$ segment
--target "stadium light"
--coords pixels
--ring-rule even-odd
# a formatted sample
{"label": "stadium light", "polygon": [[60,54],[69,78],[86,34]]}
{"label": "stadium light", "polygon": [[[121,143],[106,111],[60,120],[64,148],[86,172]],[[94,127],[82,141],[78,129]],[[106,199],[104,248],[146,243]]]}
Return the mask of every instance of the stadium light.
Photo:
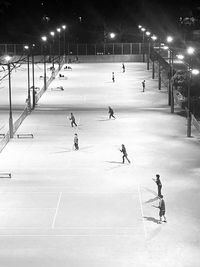
{"label": "stadium light", "polygon": [[183,60],[184,59],[184,55],[180,54],[176,55],[176,56],[179,60]]}
{"label": "stadium light", "polygon": [[171,36],[167,36],[166,41],[169,43],[173,42],[173,37]]}
{"label": "stadium light", "polygon": [[114,39],[116,36],[116,34],[112,32],[109,34],[109,35],[111,39]]}
{"label": "stadium light", "polygon": [[66,38],[66,35],[65,37],[66,31],[65,32],[66,28],[66,25],[62,25],[62,29],[64,30],[63,36],[64,34],[63,38],[64,36],[64,52],[63,50],[64,58],[64,63],[65,61],[66,47],[66,40],[65,42]]}
{"label": "stadium light", "polygon": [[154,41],[157,40],[157,36],[153,35],[152,37],[151,35],[151,39]]}
{"label": "stadium light", "polygon": [[8,55],[4,57],[7,63],[8,70],[9,90],[9,134],[10,138],[13,138],[13,124],[12,109],[12,102],[11,87],[11,74],[10,65],[10,61],[12,58]]}
{"label": "stadium light", "polygon": [[47,36],[42,36],[41,39],[44,43],[45,42],[47,41]]}
{"label": "stadium light", "polygon": [[193,75],[198,75],[200,72],[198,69],[192,69],[191,72]]}
{"label": "stadium light", "polygon": [[187,49],[187,53],[190,55],[194,54],[195,50],[193,47],[188,47]]}
{"label": "stadium light", "polygon": [[44,46],[43,52],[44,50],[44,56],[43,54],[44,58],[44,88],[45,92],[47,88],[46,81],[46,49],[45,45],[47,40],[47,37],[46,36],[42,36],[41,38],[44,44],[43,48]]}

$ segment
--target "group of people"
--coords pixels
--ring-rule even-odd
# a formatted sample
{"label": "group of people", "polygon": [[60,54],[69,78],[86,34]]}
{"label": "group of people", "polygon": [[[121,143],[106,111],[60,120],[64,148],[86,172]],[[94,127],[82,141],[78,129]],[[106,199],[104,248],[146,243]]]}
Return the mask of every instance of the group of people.
{"label": "group of people", "polygon": [[[155,207],[158,208],[159,208],[159,219],[160,217],[159,223],[166,222],[167,222],[165,215],[165,202],[162,194],[161,193],[162,185],[159,174],[156,174],[156,179],[153,178],[153,179],[157,185],[159,201],[159,205]],[[128,159],[128,154],[126,148],[124,144],[122,144],[121,147],[120,151],[123,155],[122,156],[122,164],[125,164],[125,158],[130,165],[131,162],[129,158]],[[76,132],[74,135],[74,146],[75,150],[79,150],[79,144],[78,135]],[[70,121],[71,119],[71,127],[77,127],[77,126],[74,114],[72,113],[71,112],[69,119]],[[114,111],[110,106],[108,107],[109,119],[113,118],[116,119],[116,118],[114,115]],[[145,80],[143,80],[142,83],[143,93],[145,90]],[[112,72],[112,79],[114,83],[115,81],[115,79],[114,72]],[[122,67],[122,71],[125,72],[125,67],[123,62]],[[163,222],[162,219],[162,218],[164,218]]]}
{"label": "group of people", "polygon": [[[122,157],[122,161],[123,165],[125,163],[125,159],[129,162],[127,163],[131,163],[129,159],[128,160],[128,155],[124,144],[122,144],[120,151],[121,151],[123,155]],[[77,126],[74,114],[72,113],[71,112],[69,119],[70,121],[71,119],[71,127],[77,127]],[[75,150],[79,150],[78,138],[78,134],[76,133],[75,132],[74,139],[74,146]],[[113,109],[109,106],[108,108],[109,118],[110,120],[112,116],[115,120],[116,119],[114,115],[114,113]]]}

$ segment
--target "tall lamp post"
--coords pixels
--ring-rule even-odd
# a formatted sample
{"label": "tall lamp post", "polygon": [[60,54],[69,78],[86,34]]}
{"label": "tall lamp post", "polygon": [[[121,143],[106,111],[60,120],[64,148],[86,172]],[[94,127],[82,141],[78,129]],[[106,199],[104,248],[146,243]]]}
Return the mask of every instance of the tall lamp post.
{"label": "tall lamp post", "polygon": [[13,138],[13,124],[12,109],[12,103],[11,88],[11,76],[10,63],[11,57],[9,56],[5,56],[5,59],[7,63],[8,70],[9,86],[9,132],[10,138]]}
{"label": "tall lamp post", "polygon": [[60,69],[60,53],[61,55],[60,51],[61,53],[60,48],[61,48],[60,45],[60,36],[61,28],[58,28],[56,29],[59,35],[58,37],[59,37],[58,43],[58,47],[59,61],[59,71]]}
{"label": "tall lamp post", "polygon": [[144,45],[145,33],[146,29],[143,27],[141,28],[142,34],[142,52],[143,58],[143,62],[145,62],[145,52],[144,49],[145,51]]}
{"label": "tall lamp post", "polygon": [[149,70],[149,66],[150,56],[150,37],[151,33],[148,31],[146,31],[146,35],[148,39],[148,47],[147,60],[147,70]]}
{"label": "tall lamp post", "polygon": [[31,109],[30,91],[30,67],[29,52],[29,46],[27,45],[25,45],[24,48],[27,54],[27,63],[28,79],[28,91],[27,106],[29,113]]}
{"label": "tall lamp post", "polygon": [[62,28],[64,32],[63,36],[64,34],[64,47],[63,51],[64,57],[64,61],[65,63],[66,49],[66,25],[62,25]]}
{"label": "tall lamp post", "polygon": [[46,47],[47,37],[46,36],[42,36],[41,38],[43,42],[43,46],[44,60],[44,89],[46,92],[47,87],[46,82]]}
{"label": "tall lamp post", "polygon": [[[154,55],[153,53],[152,64],[152,79],[156,78],[155,77],[155,64]],[[151,35],[151,39],[154,41],[158,40],[157,39],[157,36],[153,35],[152,37]]]}
{"label": "tall lamp post", "polygon": [[188,87],[187,94],[188,99],[187,103],[188,101],[187,109],[188,107],[187,114],[187,137],[191,137],[191,110],[190,106],[191,104],[190,95],[192,79],[192,73],[195,73],[192,70],[192,57],[190,57],[194,54],[195,50],[193,47],[188,47],[187,52],[189,56],[189,62],[188,71],[189,75],[188,84],[187,89]]}
{"label": "tall lamp post", "polygon": [[[161,90],[161,67],[160,58],[158,60],[158,90]],[[158,51],[159,57],[160,57],[161,46],[160,37],[159,40],[159,53]]]}
{"label": "tall lamp post", "polygon": [[35,44],[32,44],[31,49],[32,66],[32,96],[33,100],[32,109],[36,108],[35,107],[36,102],[35,99],[35,82],[34,67],[34,50]]}
{"label": "tall lamp post", "polygon": [[[173,51],[170,47],[169,50],[169,75],[168,90],[168,103],[169,107],[171,104],[171,99],[172,101],[171,96],[172,98],[171,92],[172,88],[171,87],[171,79],[173,75]],[[169,44],[173,42],[173,37],[169,36],[166,39],[167,43],[169,43]]]}
{"label": "tall lamp post", "polygon": [[54,69],[54,52],[55,54],[54,47],[54,40],[55,32],[53,31],[51,31],[50,34],[52,37],[52,48],[53,62],[52,63]]}

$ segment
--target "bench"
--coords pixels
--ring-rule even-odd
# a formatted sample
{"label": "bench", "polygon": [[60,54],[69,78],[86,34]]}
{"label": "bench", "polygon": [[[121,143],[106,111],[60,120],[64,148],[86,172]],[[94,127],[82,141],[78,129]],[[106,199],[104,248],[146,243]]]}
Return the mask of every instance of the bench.
{"label": "bench", "polygon": [[27,133],[23,133],[25,134],[17,134],[17,138],[33,138],[34,137],[33,134]]}
{"label": "bench", "polygon": [[0,172],[0,178],[11,178],[11,173],[7,172]]}

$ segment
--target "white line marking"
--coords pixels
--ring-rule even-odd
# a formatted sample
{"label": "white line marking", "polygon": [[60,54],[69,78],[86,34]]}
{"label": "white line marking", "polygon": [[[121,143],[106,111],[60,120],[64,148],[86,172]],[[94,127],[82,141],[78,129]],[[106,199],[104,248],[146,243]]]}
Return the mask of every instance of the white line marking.
{"label": "white line marking", "polygon": [[[12,235],[8,234],[2,235],[0,234],[1,237],[13,237],[11,238],[16,237],[54,237],[52,238],[57,237],[89,237],[93,236],[100,237],[105,237],[122,236],[130,236],[130,234],[112,234],[108,235],[94,234],[83,234],[78,235],[74,234],[73,236],[73,234],[63,235],[59,234],[61,235],[55,234],[57,235]],[[134,237],[134,234],[133,235]]]}
{"label": "white line marking", "polygon": [[[89,230],[87,229],[92,230],[125,230],[129,229],[134,230],[137,228],[132,226],[111,227],[113,226],[109,227],[97,226],[86,227],[82,226],[84,227],[79,226],[81,227],[54,227],[54,230]],[[52,230],[52,228],[46,227],[28,227],[22,226],[24,227],[0,227],[0,229],[5,230],[28,230],[26,229],[35,230]]]}
{"label": "white line marking", "polygon": [[62,192],[60,192],[59,195],[56,209],[54,216],[52,226],[52,230],[54,227],[55,223],[58,211],[61,199],[62,195]]}
{"label": "white line marking", "polygon": [[138,189],[139,199],[141,211],[143,225],[145,237],[146,240],[147,238],[147,233],[145,225],[144,216],[142,204],[141,193],[140,186],[138,182]]}

